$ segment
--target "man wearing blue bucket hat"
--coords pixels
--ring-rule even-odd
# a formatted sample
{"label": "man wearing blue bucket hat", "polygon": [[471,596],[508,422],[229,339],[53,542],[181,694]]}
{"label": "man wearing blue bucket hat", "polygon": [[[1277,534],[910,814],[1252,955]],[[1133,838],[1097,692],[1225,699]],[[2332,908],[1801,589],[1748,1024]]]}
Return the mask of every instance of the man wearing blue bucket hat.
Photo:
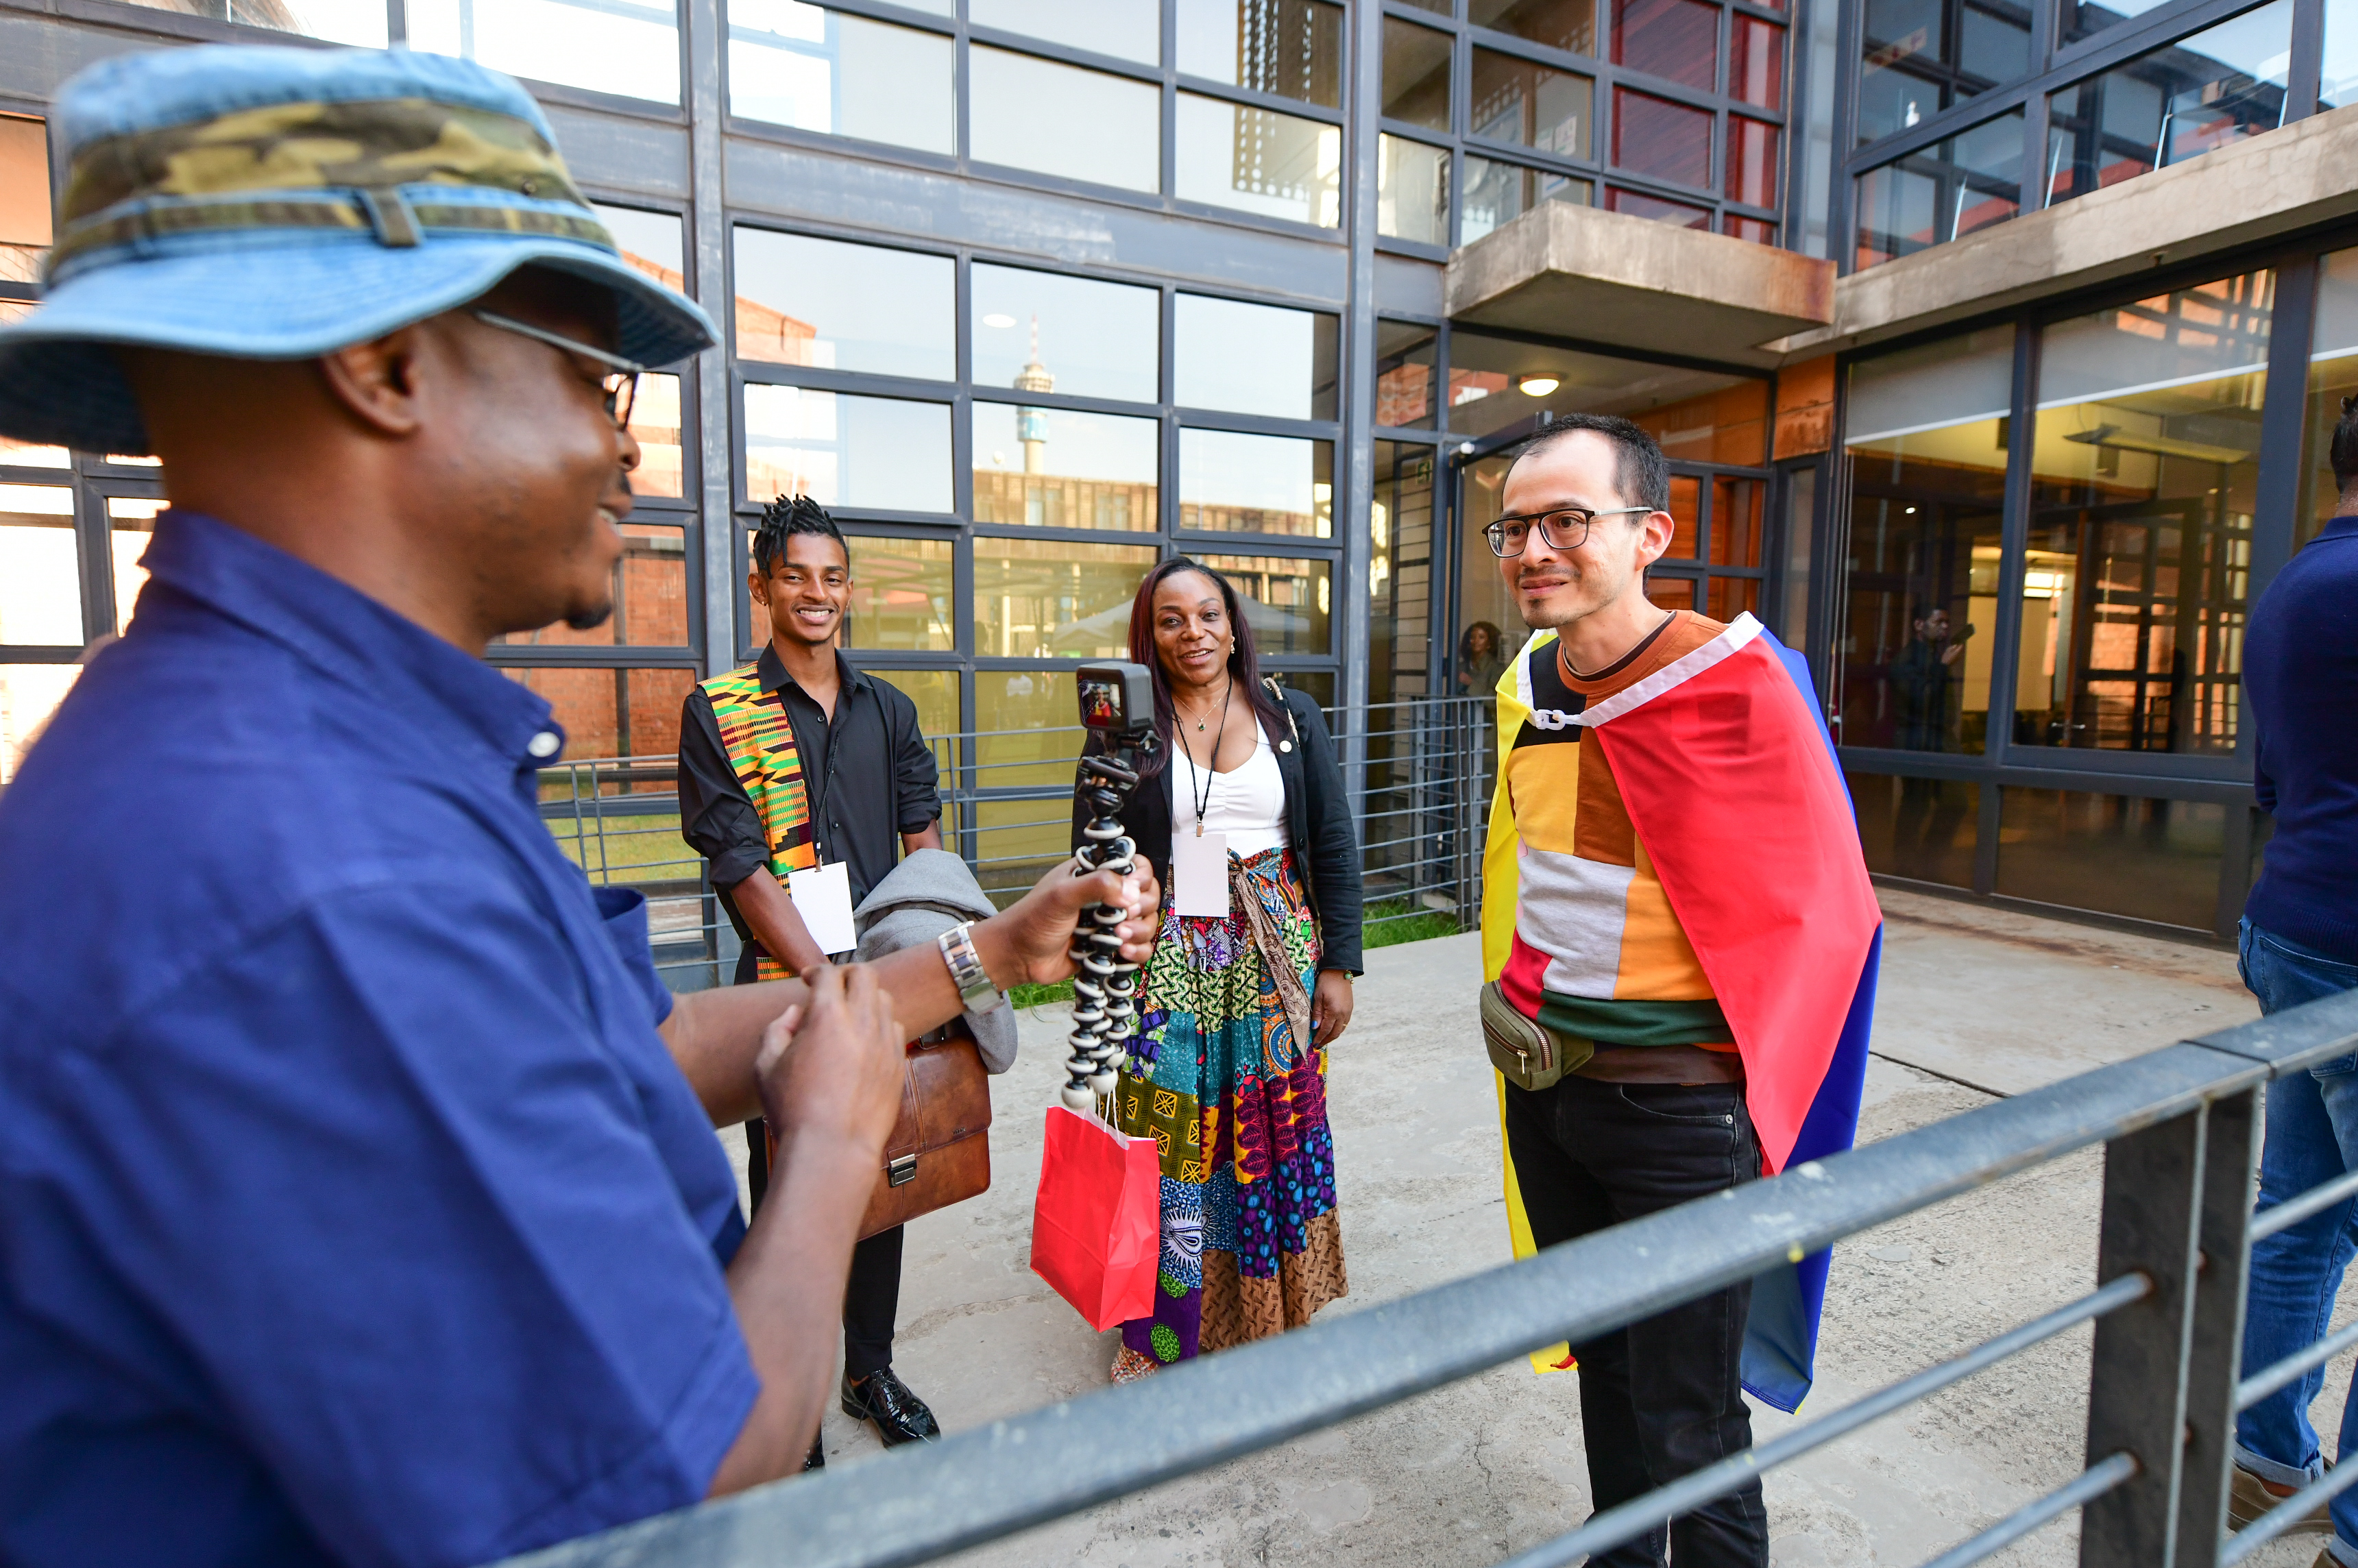
{"label": "man wearing blue bucket hat", "polygon": [[[637,449],[625,427],[634,375],[713,341],[700,310],[625,265],[568,175],[539,110],[512,81],[464,62],[410,53],[205,47],[112,59],[66,85],[51,122],[70,163],[41,308],[0,333],[0,434],[91,451],[157,454],[173,506],[157,520],[135,619],[89,665],[0,802],[0,1555],[12,1564],[465,1564],[488,1561],[790,1474],[803,1461],[828,1390],[849,1257],[901,1096],[900,1041],[990,1000],[993,983],[1059,978],[1078,909],[1098,899],[1151,907],[1153,885],[1055,872],[1011,911],[875,965],[672,999],[653,974],[638,895],[589,886],[540,823],[535,771],[563,749],[546,702],[479,660],[493,636],[604,618]],[[761,1114],[782,1130],[773,1197],[749,1232],[713,1127]]]}

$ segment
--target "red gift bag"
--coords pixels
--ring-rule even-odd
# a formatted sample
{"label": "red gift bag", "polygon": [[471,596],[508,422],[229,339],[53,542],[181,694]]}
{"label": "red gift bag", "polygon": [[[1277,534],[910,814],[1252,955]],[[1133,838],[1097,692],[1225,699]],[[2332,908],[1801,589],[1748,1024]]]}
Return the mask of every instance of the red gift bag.
{"label": "red gift bag", "polygon": [[1054,1104],[1048,1109],[1042,1173],[1035,1205],[1031,1267],[1099,1331],[1152,1313],[1159,1253],[1159,1152],[1153,1138],[1123,1136],[1102,1121]]}

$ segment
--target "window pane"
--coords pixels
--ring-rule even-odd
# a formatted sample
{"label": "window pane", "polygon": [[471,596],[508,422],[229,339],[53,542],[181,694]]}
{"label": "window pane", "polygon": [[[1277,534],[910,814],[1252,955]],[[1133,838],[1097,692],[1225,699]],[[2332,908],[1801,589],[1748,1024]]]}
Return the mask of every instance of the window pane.
{"label": "window pane", "polygon": [[1996,86],[2028,74],[2031,62],[2030,12],[2007,5],[2003,13],[1968,5],[1963,14],[1958,63],[1961,70]]}
{"label": "window pane", "polygon": [[[1654,437],[1671,460],[1758,466],[1767,462],[1768,382],[1744,378],[1693,395],[1622,411]],[[1758,565],[1758,561],[1714,558],[1724,564]]]}
{"label": "window pane", "polygon": [[[569,763],[604,758],[638,757],[675,761],[678,749],[678,726],[683,705],[698,676],[689,669],[509,666],[502,673],[547,699],[567,737],[561,760]],[[693,857],[680,851],[675,815],[669,842],[662,844],[663,854],[692,864]]]}
{"label": "window pane", "polygon": [[80,647],[84,642],[71,490],[63,486],[0,484],[0,643]]}
{"label": "window pane", "polygon": [[1469,19],[1475,26],[1496,29],[1544,45],[1583,54],[1595,55],[1594,0],[1470,0]]}
{"label": "window pane", "polygon": [[[679,49],[675,5],[634,0],[407,0],[408,47],[420,51],[458,56],[527,78],[629,97],[671,103],[680,103]],[[349,16],[355,32],[368,27],[362,12],[371,0],[328,0],[324,8]],[[379,5],[369,44],[384,48],[386,25]],[[280,0],[266,0],[257,10],[276,5]]]}
{"label": "window pane", "polygon": [[1195,558],[1225,575],[1247,601],[1245,611],[1259,655],[1325,654],[1331,650],[1330,619],[1331,563],[1325,560],[1203,554]]}
{"label": "window pane", "polygon": [[1336,322],[1333,317],[1317,313],[1184,294],[1176,295],[1176,401],[1180,406],[1293,418],[1335,417]]}
{"label": "window pane", "polygon": [[1697,477],[1672,475],[1670,481],[1667,511],[1673,520],[1673,534],[1663,558],[1677,561],[1692,561],[1698,558],[1701,527],[1700,505],[1701,484]]}
{"label": "window pane", "polygon": [[1777,242],[1777,226],[1764,220],[1745,217],[1728,212],[1722,217],[1722,233],[1750,243],[1773,246]]}
{"label": "window pane", "polygon": [[1858,180],[1857,266],[1863,269],[2011,219],[2019,213],[2019,177],[2023,148],[2023,112],[2017,109],[1869,173]]}
{"label": "window pane", "polygon": [[114,497],[107,500],[115,607],[114,630],[118,635],[126,630],[148,575],[141,561],[152,537],[154,520],[168,504],[161,500]]}
{"label": "window pane", "polygon": [[[932,741],[960,732],[959,719],[959,676],[957,671],[872,669],[865,673],[909,696],[916,706],[920,731]],[[943,783],[946,787],[957,761],[947,745],[936,744],[933,749],[943,773]],[[946,810],[944,826],[946,832],[952,825]]]}
{"label": "window pane", "polygon": [[1777,198],[1779,128],[1741,115],[1730,115],[1728,122],[1726,157],[1726,194],[1730,200],[1758,207],[1774,206]]}
{"label": "window pane", "polygon": [[[132,4],[246,26],[286,31],[357,47],[384,49],[388,39],[386,9],[380,0],[131,0]],[[417,39],[416,11],[412,10],[410,25],[413,47],[423,49],[429,47]],[[434,52],[455,53],[455,49],[438,49]]]}
{"label": "window pane", "polygon": [[520,646],[687,646],[690,641],[687,600],[687,572],[682,527],[626,522],[621,524],[625,552],[612,573],[611,615],[599,626],[578,630],[558,622],[532,632],[513,633],[493,639],[495,643]]}
{"label": "window pane", "polygon": [[1846,773],[1867,866],[1870,871],[1968,889],[1973,886],[1978,821],[1978,785],[1961,782]]}
{"label": "window pane", "polygon": [[1944,62],[1946,45],[1942,0],[1866,0],[1857,132],[1861,145],[1913,125],[1942,107],[1945,101],[1939,85],[1914,72],[1920,68],[1936,68]]}
{"label": "window pane", "polygon": [[1152,65],[1160,64],[1160,0],[969,0],[968,17],[971,24],[1020,33],[1070,47]]}
{"label": "window pane", "polygon": [[972,376],[977,385],[1013,387],[1035,359],[1054,380],[1051,389],[1071,395],[1153,403],[1158,397],[1158,296],[1155,290],[976,262],[972,266]]}
{"label": "window pane", "polygon": [[[849,535],[853,580],[845,645],[852,648],[917,652],[955,652],[954,585],[954,543],[946,539],[916,539]],[[952,674],[947,723],[940,728],[956,730],[956,677]],[[754,604],[756,641],[765,634],[763,608]],[[927,733],[940,732],[930,725]]]}
{"label": "window pane", "polygon": [[2296,513],[2296,548],[2314,537],[2339,508],[2339,488],[2331,473],[2330,444],[2344,396],[2358,395],[2358,251],[2344,251],[2320,257],[2316,316],[2308,389],[2302,495]]}
{"label": "window pane", "polygon": [[1996,621],[2000,534],[2013,356],[2013,329],[1998,327],[1856,362],[1850,371],[1848,450],[1853,483],[1846,596],[1836,636],[1844,659],[1837,740],[1848,745],[1973,753],[1983,752],[1987,732],[1991,646]]}
{"label": "window pane", "polygon": [[951,512],[949,405],[836,394],[795,387],[752,384],[745,387],[747,499],[759,502],[782,494],[806,493],[824,506],[928,513]]}
{"label": "window pane", "polygon": [[977,401],[973,405],[974,520],[984,523],[1150,531],[1158,530],[1158,421]]}
{"label": "window pane", "polygon": [[1177,95],[1175,192],[1182,199],[1332,228],[1339,224],[1340,130],[1332,124],[1184,92]]}
{"label": "window pane", "polygon": [[[1433,447],[1378,441],[1374,457],[1375,492],[1371,505],[1369,702],[1379,704],[1425,694],[1427,685],[1434,514],[1433,492],[1437,454]],[[1494,627],[1490,638],[1498,643],[1502,634]]]}
{"label": "window pane", "polygon": [[2257,271],[2048,328],[2042,350],[2015,741],[2026,744],[2226,754],[2234,747],[2260,427],[2274,275]]}
{"label": "window pane", "polygon": [[1606,203],[1606,210],[1689,228],[1709,231],[1713,225],[1710,210],[1639,192],[1608,187]]}
{"label": "window pane", "polygon": [[881,23],[791,0],[728,0],[730,113],[815,133],[838,135],[947,156],[955,152],[953,40],[946,35]]}
{"label": "window pane", "polygon": [[1899,69],[1877,67],[1871,62],[1861,81],[1857,115],[1857,142],[1861,146],[1913,125],[1944,107],[1946,95],[1941,85]]}
{"label": "window pane", "polygon": [[1450,129],[1450,70],[1453,35],[1389,17],[1383,22],[1382,116],[1444,132]]}
{"label": "window pane", "polygon": [[2125,21],[2140,16],[2164,4],[2167,0],[2066,0],[2063,5],[2065,43],[2089,37]]}
{"label": "window pane", "polygon": [[[51,240],[52,202],[44,121],[0,114],[0,282],[38,284],[41,263]],[[6,454],[6,446],[0,446],[0,461],[26,461]]]}
{"label": "window pane", "polygon": [[1784,28],[1757,18],[1739,16],[1732,18],[1732,32],[1729,95],[1759,107],[1774,110],[1782,105]]}
{"label": "window pane", "polygon": [[1553,70],[1489,49],[1473,50],[1470,124],[1472,134],[1517,143],[1568,158],[1595,157],[1588,127],[1592,106],[1592,82],[1588,77]]}
{"label": "window pane", "polygon": [[1151,84],[976,44],[968,51],[970,156],[978,162],[1001,165],[1076,180],[1147,191],[1160,189],[1159,91]]}
{"label": "window pane", "polygon": [[1725,622],[1731,622],[1743,613],[1758,613],[1758,579],[1714,576],[1708,579],[1704,612],[1709,618]]}
{"label": "window pane", "polygon": [[2358,8],[2348,0],[2330,0],[2325,7],[2321,66],[2318,107],[2320,112],[2358,103]]}
{"label": "window pane", "polygon": [[78,665],[0,665],[0,786],[15,779],[26,752],[36,740],[81,670]]}
{"label": "window pane", "polygon": [[2000,894],[2211,931],[2216,919],[2226,810],[2221,804],[2008,787],[2001,790],[2000,838],[1996,889]]}
{"label": "window pane", "polygon": [[1461,243],[1470,243],[1547,200],[1560,200],[1582,207],[1594,203],[1593,182],[1469,155],[1465,158],[1466,194],[1460,215]]}
{"label": "window pane", "polygon": [[[1083,741],[1073,679],[1065,671],[980,671],[975,675],[978,783],[986,788],[1037,784],[1070,785]],[[1068,851],[1070,814],[1066,801],[986,804],[978,814],[986,828],[981,853],[986,860],[1013,857],[1059,858]],[[1120,642],[1126,650],[1127,600],[1122,607]],[[1104,654],[1127,658],[1125,650]],[[1036,878],[1036,872],[1022,881],[1024,887]]]}
{"label": "window pane", "polygon": [[1177,69],[1183,73],[1328,107],[1340,106],[1343,7],[1313,0],[1177,0]]}
{"label": "window pane", "polygon": [[736,229],[736,351],[741,359],[948,381],[954,374],[954,264],[949,257],[741,227]]}
{"label": "window pane", "polygon": [[2047,200],[2050,205],[2276,129],[2286,114],[2292,0],[2277,0],[2051,96]]}
{"label": "window pane", "polygon": [[1719,6],[1693,0],[1615,0],[1613,57],[1615,63],[1644,71],[1705,92],[1716,91]]}
{"label": "window pane", "polygon": [[[974,539],[976,654],[987,657],[1126,658],[1130,606],[1142,578],[1158,558],[1155,546],[989,537]],[[991,676],[978,676],[978,707]],[[1076,708],[1066,708],[1067,722],[1076,722]]]}
{"label": "window pane", "polygon": [[1701,188],[1710,187],[1714,116],[1710,112],[1624,89],[1617,89],[1612,161],[1618,167],[1635,174]]}
{"label": "window pane", "polygon": [[1332,531],[1332,442],[1221,431],[1183,429],[1180,438],[1180,528],[1195,530],[1258,532],[1329,537]]}
{"label": "window pane", "polygon": [[594,212],[613,235],[626,261],[676,289],[685,287],[682,218],[676,214],[591,202]]}
{"label": "window pane", "polygon": [[1377,327],[1377,364],[1376,423],[1379,426],[1431,428],[1433,425],[1435,335],[1430,328],[1380,319]]}
{"label": "window pane", "polygon": [[1379,137],[1379,233],[1435,246],[1447,244],[1449,149],[1381,133]]}
{"label": "window pane", "polygon": [[[1720,460],[1757,462],[1761,444],[1765,392],[1759,381],[1708,372],[1686,370],[1477,333],[1461,328],[1452,335],[1448,424],[1453,432],[1482,436],[1544,412],[1616,414],[1637,420],[1667,442],[1678,443],[1671,455],[1685,460],[1726,451]],[[1473,546],[1488,553],[1478,538]]]}
{"label": "window pane", "polygon": [[[1765,481],[1756,479],[1715,477],[1713,482],[1713,498],[1708,559],[1714,566],[1760,568]],[[1721,593],[1723,585],[1737,579],[1714,579],[1714,594]],[[1755,607],[1747,598],[1741,607],[1749,611]],[[1728,588],[1730,593],[1750,590]],[[1715,619],[1731,619],[1714,611]]]}

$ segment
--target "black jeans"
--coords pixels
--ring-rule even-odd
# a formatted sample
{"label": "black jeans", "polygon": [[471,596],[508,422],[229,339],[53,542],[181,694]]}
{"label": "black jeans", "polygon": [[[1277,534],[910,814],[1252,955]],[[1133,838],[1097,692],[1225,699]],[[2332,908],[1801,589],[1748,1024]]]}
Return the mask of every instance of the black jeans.
{"label": "black jeans", "polygon": [[[1541,1249],[1735,1186],[1758,1174],[1758,1148],[1739,1085],[1625,1085],[1569,1076],[1536,1094],[1506,1087],[1506,1135],[1534,1239]],[[1738,1380],[1750,1289],[1747,1281],[1574,1346],[1594,1509],[1600,1512],[1750,1446],[1752,1434]],[[1768,1523],[1758,1482],[1590,1561],[1594,1568],[1758,1568],[1768,1564]]]}
{"label": "black jeans", "polygon": [[[903,1256],[903,1227],[894,1227],[857,1243],[852,1255],[844,1313],[846,1376],[858,1380],[891,1367]],[[764,1122],[758,1119],[743,1124],[749,1145],[749,1183],[756,1212],[765,1196],[768,1176]]]}

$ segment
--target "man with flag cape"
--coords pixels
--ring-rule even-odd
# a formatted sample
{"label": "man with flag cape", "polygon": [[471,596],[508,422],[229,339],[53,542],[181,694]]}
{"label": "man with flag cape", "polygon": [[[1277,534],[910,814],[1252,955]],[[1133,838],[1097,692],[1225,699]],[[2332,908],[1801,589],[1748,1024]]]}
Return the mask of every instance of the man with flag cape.
{"label": "man with flag cape", "polygon": [[[1851,1147],[1855,1132],[1879,951],[1880,916],[1859,848],[1850,801],[1801,659],[1745,612],[1727,624],[1649,602],[1643,573],[1671,544],[1667,466],[1653,438],[1628,420],[1577,414],[1542,429],[1515,458],[1487,539],[1532,636],[1498,682],[1500,767],[1484,862],[1485,1034],[1499,1075],[1508,1217],[1516,1257]],[[1809,1391],[1828,1260],[1823,1252],[1588,1343],[1535,1353],[1539,1371],[1578,1368],[1594,1506],[1601,1511],[1750,1444],[1749,1418],[1737,1387],[1789,1412]],[[1767,1522],[1757,1484],[1593,1561],[1617,1568],[1660,1564],[1671,1547],[1681,1568],[1768,1565]]]}

